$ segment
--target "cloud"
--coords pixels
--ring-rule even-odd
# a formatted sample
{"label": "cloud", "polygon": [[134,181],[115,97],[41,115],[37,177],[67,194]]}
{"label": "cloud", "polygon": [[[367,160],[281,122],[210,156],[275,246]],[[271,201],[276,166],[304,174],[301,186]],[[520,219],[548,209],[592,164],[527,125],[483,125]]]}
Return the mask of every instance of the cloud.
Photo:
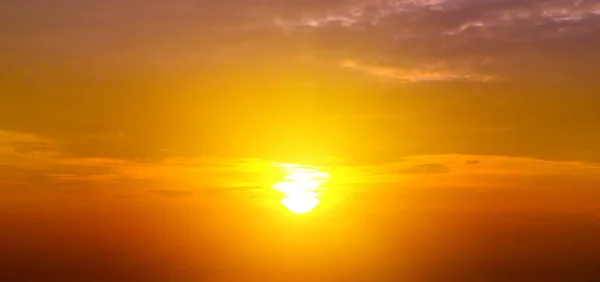
{"label": "cloud", "polygon": [[[140,191],[164,198],[214,197],[234,199],[253,198],[271,199],[278,197],[270,186],[277,180],[272,161],[261,159],[235,158],[175,158],[152,161],[139,161],[128,159],[74,157],[60,151],[59,142],[36,135],[14,132],[2,132],[0,157],[0,186],[3,194],[9,192],[15,194],[36,190],[47,193],[64,192],[101,192],[112,197],[133,195]],[[530,205],[524,200],[514,199],[510,191],[528,191],[532,194],[554,202],[560,207],[572,204],[579,199],[591,199],[598,194],[595,189],[600,183],[600,166],[583,162],[553,161],[529,158],[486,155],[439,155],[404,156],[403,161],[377,165],[352,165],[341,162],[323,164],[327,169],[331,169],[331,191],[337,193],[357,193],[363,191],[392,191],[396,193],[432,189],[446,189],[467,191],[467,197],[476,192],[497,193],[505,200],[517,202],[523,205]],[[16,150],[16,144],[31,144]],[[452,195],[463,195],[458,192]]]}
{"label": "cloud", "polygon": [[3,174],[0,170],[0,176],[4,177],[3,182],[8,183],[25,183],[24,178],[30,177],[31,173],[26,171],[39,171],[47,167],[49,162],[63,155],[62,148],[64,143],[53,139],[40,136],[35,134],[12,131],[0,130],[0,167],[6,167]]}
{"label": "cloud", "polygon": [[151,190],[153,191],[148,191],[148,192],[164,198],[171,198],[175,199],[184,198],[189,198],[194,196],[196,194],[192,191],[184,190]]}
{"label": "cloud", "polygon": [[324,27],[330,25],[338,25],[349,28],[354,28],[359,25],[369,24],[376,25],[381,21],[387,18],[399,15],[409,15],[413,12],[422,9],[428,9],[439,10],[447,1],[443,0],[421,1],[402,1],[404,0],[388,1],[360,0],[358,1],[337,1],[329,5],[325,5],[304,9],[294,17],[289,17],[285,19],[279,19],[275,22],[276,26],[286,29],[291,29],[305,27],[313,27],[311,28]]}
{"label": "cloud", "polygon": [[401,22],[415,30],[430,31],[423,35],[458,35],[466,31],[470,27],[479,27],[483,29],[510,28],[514,29],[537,26],[553,23],[567,24],[575,22],[581,22],[600,15],[600,5],[592,1],[563,0],[553,1],[524,1],[502,0],[493,1],[461,0],[414,1],[404,0],[389,0],[385,1],[365,0],[358,0],[319,6],[301,10],[294,16],[283,19],[279,18],[273,23],[278,27],[289,30],[305,27],[310,28],[321,28],[333,25],[348,28],[359,29],[368,26],[377,26],[384,27],[389,24]]}
{"label": "cloud", "polygon": [[[493,156],[443,155],[432,156],[408,157],[406,162],[413,163],[432,161],[452,167],[452,172],[436,175],[416,175],[410,178],[398,174],[392,182],[400,184],[390,184],[388,187],[400,195],[420,195],[427,200],[417,205],[430,205],[433,209],[445,205],[454,205],[462,207],[470,206],[475,208],[508,210],[513,209],[569,211],[569,212],[591,210],[598,207],[597,199],[600,194],[597,188],[600,183],[600,165],[578,162],[552,161],[528,158]],[[468,165],[466,160],[478,159],[482,162],[477,165]],[[397,168],[405,166],[405,162],[396,163]]]}
{"label": "cloud", "polygon": [[[415,174],[406,185],[417,187],[444,187],[492,190],[521,190],[540,189],[546,191],[575,191],[572,189],[590,189],[600,184],[600,166],[591,163],[567,161],[554,161],[520,157],[495,156],[487,155],[431,155],[407,157],[401,162],[387,164],[382,166],[389,174],[399,176],[389,181],[399,181],[404,174]],[[434,178],[428,176],[428,174],[439,174]],[[473,165],[473,160],[477,160],[477,165]]]}
{"label": "cloud", "polygon": [[422,165],[417,165],[410,167],[401,169],[396,171],[397,174],[437,174],[448,173],[452,171],[449,167],[441,164],[420,164]]}
{"label": "cloud", "polygon": [[49,153],[58,150],[61,143],[57,141],[34,134],[11,131],[0,130],[0,152],[7,154],[20,154],[32,156]]}
{"label": "cloud", "polygon": [[208,197],[223,198],[267,198],[272,196],[272,192],[270,187],[256,186],[239,186],[235,187],[219,187],[205,188],[201,189],[203,195]]}
{"label": "cloud", "polygon": [[[49,17],[62,24],[61,17],[80,25],[52,26],[52,32],[26,31],[27,36],[7,39],[8,44],[18,44],[8,50],[31,50],[22,54],[8,54],[16,68],[40,66],[37,60],[31,59],[51,51],[69,59],[52,61],[48,64],[57,64],[77,62],[80,66],[135,66],[162,71],[169,67],[179,72],[189,66],[230,60],[237,63],[256,59],[262,63],[268,57],[277,55],[289,61],[300,53],[325,54],[322,59],[328,62],[350,58],[366,73],[404,82],[443,81],[486,81],[524,76],[544,76],[537,68],[540,62],[552,57],[574,57],[583,49],[592,52],[599,49],[600,9],[595,1],[562,0],[542,1],[495,0],[491,1],[467,0],[443,0],[429,1],[387,0],[269,1],[249,0],[242,3],[235,1],[207,1],[158,1],[148,4],[108,1],[88,7],[72,1],[79,9],[68,9],[62,6]],[[5,26],[17,26],[27,10],[23,4],[5,8],[7,14],[21,15],[8,17]],[[141,28],[156,28],[151,37],[134,36],[130,34],[145,34]],[[563,63],[557,58],[547,64],[560,68]],[[441,61],[452,67],[440,69],[432,66]],[[565,54],[564,47],[572,47],[579,50]],[[580,64],[570,58],[564,59],[580,69]],[[209,37],[212,41],[208,45],[201,39]],[[583,64],[596,65],[581,59]],[[132,47],[119,48],[122,43]]]}
{"label": "cloud", "polygon": [[140,160],[97,157],[74,156],[66,151],[67,147],[65,142],[33,134],[11,131],[0,131],[0,167],[4,168],[0,170],[1,183],[4,187],[20,185],[43,187],[50,191],[69,187],[71,188],[86,189],[129,186],[131,188],[144,185],[159,187],[165,182],[176,184],[183,182],[190,178],[188,169],[191,165],[158,161],[151,162]]}
{"label": "cloud", "polygon": [[[351,55],[340,64],[346,68],[360,70],[364,73],[403,82],[444,81],[476,81],[517,80],[539,76],[556,68],[557,78],[565,79],[565,66],[581,70],[584,65],[592,68],[592,63],[576,57],[580,54],[596,57],[595,53],[600,47],[600,12],[599,5],[594,1],[561,0],[547,1],[530,1],[501,0],[491,1],[464,0],[430,1],[407,1],[399,0],[381,1],[359,0],[330,2],[324,1],[322,5],[308,6],[284,17],[275,17],[272,24],[287,34],[297,34],[300,39],[307,33],[322,34],[327,46],[334,44],[325,38],[335,38],[337,50]],[[433,67],[440,61],[451,67],[440,68]],[[548,64],[552,67],[541,70],[540,63]],[[550,62],[546,58],[557,58]]]}
{"label": "cloud", "polygon": [[445,66],[435,65],[422,68],[402,68],[379,66],[360,64],[352,60],[345,60],[339,65],[343,68],[359,71],[371,75],[399,82],[414,82],[437,81],[480,81],[484,82],[496,80],[495,76],[478,74],[465,70],[453,70]]}

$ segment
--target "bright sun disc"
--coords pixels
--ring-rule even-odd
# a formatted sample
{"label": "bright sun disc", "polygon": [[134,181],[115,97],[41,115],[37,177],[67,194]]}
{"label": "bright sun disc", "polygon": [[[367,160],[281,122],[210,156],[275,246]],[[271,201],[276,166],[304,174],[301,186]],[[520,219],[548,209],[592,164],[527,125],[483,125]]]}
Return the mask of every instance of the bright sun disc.
{"label": "bright sun disc", "polygon": [[280,164],[279,167],[284,170],[285,174],[284,180],[273,185],[273,188],[283,193],[284,197],[281,201],[282,206],[283,205],[290,211],[297,214],[304,214],[313,210],[320,202],[319,197],[323,188],[320,186],[329,179],[329,174],[322,172],[315,168],[298,165],[284,164]]}
{"label": "bright sun disc", "polygon": [[285,198],[281,200],[281,203],[292,212],[298,214],[302,214],[307,213],[313,210],[320,202],[318,199],[314,198],[310,198],[306,197],[308,198]]}

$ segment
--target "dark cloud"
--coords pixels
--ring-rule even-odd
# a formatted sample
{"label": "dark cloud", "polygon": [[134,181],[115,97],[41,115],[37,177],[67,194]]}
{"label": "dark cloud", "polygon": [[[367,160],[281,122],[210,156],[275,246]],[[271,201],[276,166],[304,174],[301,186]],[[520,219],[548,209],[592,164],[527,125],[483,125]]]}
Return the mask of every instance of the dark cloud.
{"label": "dark cloud", "polygon": [[452,172],[450,168],[444,165],[440,164],[424,164],[420,165],[416,165],[411,167],[400,169],[395,172],[398,174],[436,174],[447,173]]}
{"label": "dark cloud", "polygon": [[482,162],[478,160],[469,160],[464,163],[471,165],[481,164]]}

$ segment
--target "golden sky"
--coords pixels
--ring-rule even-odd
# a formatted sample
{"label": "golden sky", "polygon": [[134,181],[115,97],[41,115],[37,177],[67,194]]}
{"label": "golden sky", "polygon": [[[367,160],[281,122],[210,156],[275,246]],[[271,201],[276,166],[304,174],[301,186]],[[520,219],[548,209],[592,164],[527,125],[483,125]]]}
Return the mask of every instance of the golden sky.
{"label": "golden sky", "polygon": [[[380,281],[490,281],[589,281],[600,278],[600,243],[594,240],[600,233],[600,87],[596,72],[600,57],[600,2],[593,0],[380,0],[189,0],[173,1],[104,0],[5,0],[0,2],[0,271],[0,280],[14,281],[205,281],[306,279],[341,280],[358,276]],[[275,185],[286,176],[280,164],[292,164],[328,173],[317,209],[304,215],[294,215],[281,207]]]}

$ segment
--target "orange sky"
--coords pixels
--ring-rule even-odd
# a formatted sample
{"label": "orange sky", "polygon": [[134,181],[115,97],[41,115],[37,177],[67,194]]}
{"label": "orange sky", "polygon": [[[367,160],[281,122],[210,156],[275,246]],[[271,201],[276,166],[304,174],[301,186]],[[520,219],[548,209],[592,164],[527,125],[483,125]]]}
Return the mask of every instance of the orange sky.
{"label": "orange sky", "polygon": [[[414,1],[334,0],[301,0],[141,1],[9,0],[0,2],[0,142],[0,281],[152,281],[311,280],[336,281],[354,278],[382,281],[588,281],[600,279],[600,243],[593,239],[600,235],[600,85],[596,77],[600,46],[600,6],[597,1],[465,0]],[[277,162],[313,166],[330,175],[315,211],[298,217],[279,204],[281,196],[272,186],[283,178]]]}

